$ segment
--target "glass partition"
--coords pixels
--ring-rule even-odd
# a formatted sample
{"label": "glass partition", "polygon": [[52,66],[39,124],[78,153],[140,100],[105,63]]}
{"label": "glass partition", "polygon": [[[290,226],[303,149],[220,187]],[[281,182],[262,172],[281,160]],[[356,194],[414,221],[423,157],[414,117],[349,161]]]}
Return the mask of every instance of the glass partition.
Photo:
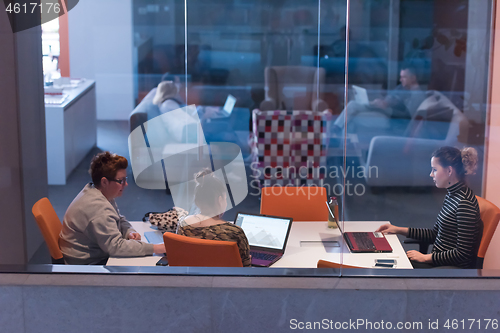
{"label": "glass partition", "polygon": [[[483,178],[485,147],[484,134],[486,130],[491,22],[484,21],[491,16],[491,2],[465,1],[347,1],[350,7],[347,28],[342,27],[340,32],[347,36],[348,62],[346,86],[348,99],[339,115],[333,123],[331,134],[345,139],[345,186],[352,184],[352,193],[345,192],[343,198],[343,218],[345,229],[354,221],[385,221],[398,226],[410,227],[409,236],[423,238],[419,231],[412,228],[428,228],[432,236],[426,240],[437,243],[433,250],[444,254],[425,258],[427,264],[442,266],[464,266],[466,259],[457,259],[472,249],[459,240],[467,238],[466,242],[477,243],[481,227],[475,198],[470,198],[474,217],[467,221],[462,220],[456,204],[450,202],[458,199],[451,190],[457,181],[465,181],[470,189],[463,188],[461,193],[483,194]],[[431,158],[436,150],[445,145],[457,148],[472,147],[477,151],[477,164],[474,174],[463,177],[453,164],[453,170],[448,170],[443,181],[436,168],[450,166],[448,153],[437,154],[431,169]],[[334,42],[322,58],[326,65],[336,51]],[[405,245],[406,249],[424,251],[424,246]],[[414,253],[408,255],[417,260],[423,260],[423,256]],[[377,229],[377,222],[373,222],[373,229]],[[464,230],[466,223],[471,229]],[[399,235],[400,242],[406,237]],[[407,259],[399,257],[400,262]],[[409,231],[398,231],[403,234]]]}
{"label": "glass partition", "polygon": [[[92,12],[91,5],[80,2],[69,17],[69,35],[71,76],[95,80],[97,146],[83,153],[62,185],[50,184],[49,196],[61,221],[71,201],[91,179],[86,173],[93,155],[108,149],[128,158],[128,186],[117,203],[121,213],[131,221],[140,221],[146,212],[164,212],[176,206],[188,212],[182,226],[190,226],[189,217],[205,215],[203,208],[195,204],[195,173],[207,168],[225,184],[221,207],[215,207],[224,220],[233,222],[239,212],[294,217],[286,254],[273,268],[316,268],[320,259],[325,267],[374,268],[366,274],[383,275],[387,266],[412,269],[405,251],[421,249],[416,244],[403,244],[405,231],[387,237],[392,252],[355,253],[363,241],[351,232],[367,232],[370,242],[385,238],[374,231],[386,224],[414,228],[434,228],[448,191],[431,167],[431,156],[440,146],[473,147],[479,154],[475,174],[466,177],[468,187],[478,196],[484,195],[489,99],[491,61],[492,1],[437,1],[383,0],[354,1],[312,0],[261,1],[257,0],[176,1],[130,0],[113,9],[114,17]],[[330,207],[337,223],[329,228]],[[136,224],[147,232],[150,224]],[[91,18],[96,28],[87,29]],[[419,236],[413,228],[408,235]],[[315,259],[301,263],[306,256]],[[389,260],[378,265],[376,259]]]}

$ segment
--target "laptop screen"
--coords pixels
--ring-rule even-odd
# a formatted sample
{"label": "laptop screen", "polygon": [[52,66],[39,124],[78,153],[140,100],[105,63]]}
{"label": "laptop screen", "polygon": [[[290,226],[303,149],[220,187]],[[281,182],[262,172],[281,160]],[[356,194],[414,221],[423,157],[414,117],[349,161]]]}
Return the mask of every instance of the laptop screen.
{"label": "laptop screen", "polygon": [[230,94],[229,94],[223,107],[223,110],[229,114],[231,114],[233,110],[234,106],[236,102],[236,98]]}
{"label": "laptop screen", "polygon": [[284,218],[261,215],[256,215],[239,213],[236,217],[235,224],[241,227],[244,231],[250,246],[254,246],[282,250],[284,249],[285,244],[292,221],[290,218]]}

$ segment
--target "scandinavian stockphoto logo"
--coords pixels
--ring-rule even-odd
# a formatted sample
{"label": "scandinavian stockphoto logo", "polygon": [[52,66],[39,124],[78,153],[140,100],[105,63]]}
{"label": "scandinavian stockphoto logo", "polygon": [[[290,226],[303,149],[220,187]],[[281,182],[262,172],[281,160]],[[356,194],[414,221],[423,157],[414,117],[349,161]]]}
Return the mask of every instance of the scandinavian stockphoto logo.
{"label": "scandinavian stockphoto logo", "polygon": [[11,27],[14,33],[29,29],[42,24],[53,20],[73,9],[78,4],[79,0],[4,0],[5,7],[5,11],[8,15]]}
{"label": "scandinavian stockphoto logo", "polygon": [[[130,158],[134,179],[138,186],[145,189],[170,189],[175,206],[189,209],[193,201],[193,192],[195,185],[194,174],[206,168],[212,170],[215,176],[226,183],[227,211],[244,200],[248,193],[246,172],[240,147],[234,143],[224,142],[212,142],[207,145],[195,105],[190,105],[163,114],[152,119],[134,129],[130,134],[128,140]],[[216,212],[220,215],[224,212]]]}

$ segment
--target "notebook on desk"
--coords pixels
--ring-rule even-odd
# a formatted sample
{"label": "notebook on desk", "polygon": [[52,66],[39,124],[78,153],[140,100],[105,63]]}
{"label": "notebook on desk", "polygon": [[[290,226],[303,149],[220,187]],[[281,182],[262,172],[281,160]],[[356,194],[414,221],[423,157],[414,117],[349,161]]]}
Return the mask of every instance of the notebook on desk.
{"label": "notebook on desk", "polygon": [[[383,233],[379,232],[344,232],[342,228],[343,227],[341,222],[338,223],[339,230],[343,236],[349,248],[352,253],[374,253],[393,252],[392,248],[385,237]],[[333,215],[328,202],[325,202],[328,208],[329,212]]]}
{"label": "notebook on desk", "polygon": [[252,266],[269,267],[283,256],[286,246],[292,223],[292,218],[279,217],[257,214],[238,213],[235,219],[235,224],[241,227],[247,237],[250,247],[250,253],[252,257]]}

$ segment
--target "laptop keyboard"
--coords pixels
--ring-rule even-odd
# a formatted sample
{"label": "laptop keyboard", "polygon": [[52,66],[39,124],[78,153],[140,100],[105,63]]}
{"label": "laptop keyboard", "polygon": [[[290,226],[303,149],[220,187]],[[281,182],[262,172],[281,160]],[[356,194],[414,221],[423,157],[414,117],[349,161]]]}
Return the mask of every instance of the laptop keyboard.
{"label": "laptop keyboard", "polygon": [[265,260],[272,261],[277,258],[279,257],[279,255],[262,252],[249,251],[252,257],[252,259]]}
{"label": "laptop keyboard", "polygon": [[373,242],[369,236],[367,234],[363,233],[354,233],[352,234],[356,243],[360,249],[374,249],[376,248]]}

